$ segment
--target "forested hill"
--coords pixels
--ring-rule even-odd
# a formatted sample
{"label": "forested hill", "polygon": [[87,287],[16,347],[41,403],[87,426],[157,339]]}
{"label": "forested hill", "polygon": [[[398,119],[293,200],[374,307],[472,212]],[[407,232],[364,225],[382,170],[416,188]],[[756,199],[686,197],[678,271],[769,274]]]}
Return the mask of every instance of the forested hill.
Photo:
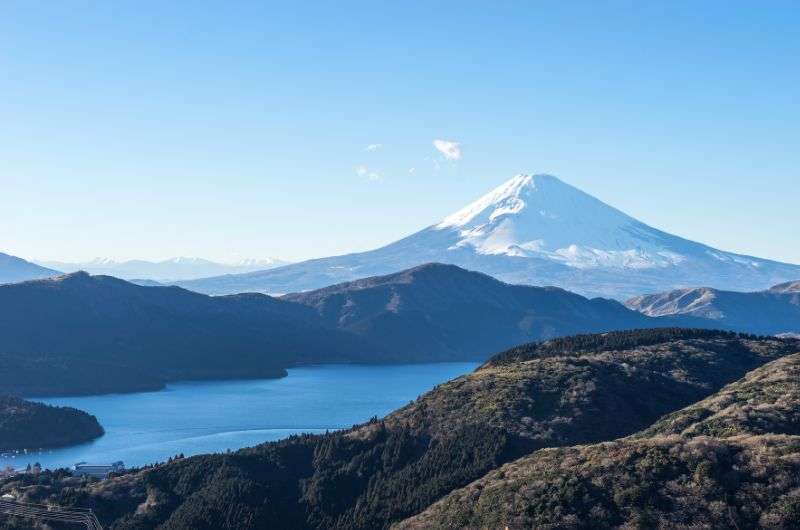
{"label": "forested hill", "polygon": [[602,298],[592,299],[555,287],[537,287],[507,284],[484,274],[466,270],[453,265],[431,263],[386,276],[381,276],[340,284],[314,291],[288,295],[282,298],[312,307],[326,324],[355,333],[402,358],[450,359],[458,356],[481,360],[496,352],[518,344],[581,333],[595,333],[612,330],[676,326],[689,327],[721,327],[717,323],[687,316],[652,318],[627,308],[618,302]]}
{"label": "forested hill", "polygon": [[76,273],[55,278],[0,286],[0,391],[20,395],[54,395],[129,391],[161,388],[165,381],[184,379],[281,376],[291,363],[353,361],[373,352],[354,335],[324,327],[314,312],[304,306],[257,294],[211,297],[173,287],[144,287],[111,277]]}
{"label": "forested hill", "polygon": [[0,286],[0,391],[17,395],[90,394],[159,389],[167,380],[275,377],[283,375],[287,367],[307,363],[359,362],[378,363],[485,359],[495,352],[520,343],[566,335],[622,329],[670,326],[686,323],[701,326],[707,323],[691,317],[652,318],[631,310],[612,300],[590,299],[559,289],[507,285],[488,276],[445,265],[431,264],[392,275],[280,298],[254,293],[212,297],[175,287],[141,286],[111,277],[75,273],[51,279]]}
{"label": "forested hill", "polygon": [[5,451],[59,447],[85,442],[101,436],[104,432],[95,417],[77,409],[66,407],[55,407],[7,396],[0,396],[0,452]]}
{"label": "forested hill", "polygon": [[53,480],[28,498],[34,502],[54,501],[93,508],[110,528],[221,529],[232,528],[384,528],[422,511],[441,498],[509,462],[543,449],[610,440],[641,431],[664,415],[701,400],[763,364],[800,350],[800,343],[788,340],[758,338],[723,332],[672,330],[643,330],[617,334],[612,342],[608,336],[558,340],[565,353],[534,356],[516,361],[491,362],[472,373],[443,384],[383,419],[324,436],[300,436],[224,455],[210,455],[182,459],[67,494],[64,481]]}
{"label": "forested hill", "polygon": [[397,529],[462,528],[739,528],[791,529],[800,527],[800,498],[796,495],[800,485],[800,353],[781,358],[753,371],[705,400],[669,415],[637,435],[610,443],[543,450],[508,464],[444,498],[419,515],[399,524]]}

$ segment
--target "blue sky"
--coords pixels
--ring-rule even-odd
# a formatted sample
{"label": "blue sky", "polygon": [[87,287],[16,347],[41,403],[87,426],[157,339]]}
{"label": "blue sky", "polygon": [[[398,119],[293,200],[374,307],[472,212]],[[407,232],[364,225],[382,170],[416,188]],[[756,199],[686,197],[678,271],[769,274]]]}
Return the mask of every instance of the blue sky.
{"label": "blue sky", "polygon": [[[799,263],[800,192],[800,10],[795,2],[310,2],[172,2],[8,1],[0,3],[0,251],[39,259],[160,258],[183,255],[223,259],[272,256],[299,259],[374,248],[431,224],[517,173],[549,172],[655,227],[727,250]],[[436,138],[460,143],[461,159],[450,161],[432,146]]]}

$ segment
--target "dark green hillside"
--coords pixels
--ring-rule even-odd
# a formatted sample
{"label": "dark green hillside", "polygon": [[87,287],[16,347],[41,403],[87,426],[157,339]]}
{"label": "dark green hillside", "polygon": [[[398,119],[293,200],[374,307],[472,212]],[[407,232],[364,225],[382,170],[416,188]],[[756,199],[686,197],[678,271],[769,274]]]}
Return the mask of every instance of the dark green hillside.
{"label": "dark green hillside", "polygon": [[111,277],[76,273],[56,278],[0,286],[0,388],[3,392],[20,395],[56,395],[156,389],[169,380],[246,377],[277,377],[285,374],[285,367],[297,362],[351,360],[362,359],[369,350],[361,340],[346,333],[325,328],[313,311],[303,306],[256,294],[209,297],[174,287],[143,287]]}
{"label": "dark green hillside", "polygon": [[313,308],[327,325],[352,332],[405,359],[486,359],[489,355],[518,344],[583,333],[597,333],[611,330],[676,326],[691,327],[721,327],[718,323],[685,316],[653,318],[631,310],[616,301],[598,298],[590,299],[559,288],[507,284],[484,274],[469,271],[453,265],[431,263],[389,275],[363,279],[308,292],[288,295],[282,298]]}
{"label": "dark green hillside", "polygon": [[624,349],[580,349],[605,338],[562,340],[565,352],[519,362],[493,363],[442,385],[386,418],[329,435],[297,437],[228,454],[186,458],[84,489],[65,491],[57,484],[38,490],[29,500],[92,507],[111,528],[219,529],[226,528],[382,528],[419,512],[457,488],[462,487],[504,464],[545,447],[590,443],[632,434],[650,425],[663,415],[702,399],[754,368],[798,349],[797,343],[773,339],[755,339],[722,332],[666,331],[668,339],[654,344],[652,331],[644,330],[620,335]]}
{"label": "dark green hillside", "polygon": [[400,524],[399,528],[566,528],[800,528],[800,435],[800,353],[768,363],[705,400],[669,415],[635,436],[609,443],[560,449],[545,449],[506,465],[436,503],[420,515]]}
{"label": "dark green hillside", "polygon": [[77,409],[66,407],[55,407],[6,396],[0,396],[0,452],[13,450],[47,448],[71,445],[88,441],[101,436],[104,432],[95,417]]}

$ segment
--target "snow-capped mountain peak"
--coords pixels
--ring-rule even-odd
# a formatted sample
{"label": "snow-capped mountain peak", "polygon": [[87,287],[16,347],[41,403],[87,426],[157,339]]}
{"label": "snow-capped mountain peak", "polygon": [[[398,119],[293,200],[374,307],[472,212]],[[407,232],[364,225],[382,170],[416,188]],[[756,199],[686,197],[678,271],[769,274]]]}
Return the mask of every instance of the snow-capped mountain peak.
{"label": "snow-capped mountain peak", "polygon": [[466,207],[447,217],[434,227],[439,230],[457,230],[459,235],[455,248],[469,247],[481,254],[521,257],[541,257],[560,262],[575,268],[596,267],[620,267],[643,268],[668,266],[682,261],[683,255],[661,246],[658,235],[648,233],[649,228],[629,216],[550,175],[517,175]]}

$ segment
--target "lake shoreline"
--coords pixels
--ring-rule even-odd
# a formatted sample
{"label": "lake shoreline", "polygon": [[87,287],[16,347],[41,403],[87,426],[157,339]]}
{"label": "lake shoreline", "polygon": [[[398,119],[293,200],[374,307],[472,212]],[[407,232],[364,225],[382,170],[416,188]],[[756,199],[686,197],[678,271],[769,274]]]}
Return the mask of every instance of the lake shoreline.
{"label": "lake shoreline", "polygon": [[18,394],[18,397],[28,400],[37,401],[52,399],[78,397],[106,396],[123,395],[164,391],[170,385],[175,384],[199,382],[215,382],[248,381],[268,379],[282,379],[289,375],[289,370],[299,368],[309,368],[327,366],[370,366],[379,367],[433,365],[460,363],[475,363],[479,366],[482,361],[471,358],[440,361],[427,362],[423,361],[383,362],[368,363],[359,361],[320,362],[297,362],[287,366],[278,374],[263,373],[234,375],[230,377],[203,376],[184,378],[166,379],[156,384],[139,386],[128,389],[94,392],[90,391],[84,392],[32,394]]}
{"label": "lake shoreline", "polygon": [[351,427],[369,420],[373,416],[381,417],[407,404],[436,385],[474,370],[476,362],[451,363],[357,364],[331,363],[290,367],[286,377],[227,380],[199,380],[168,382],[158,391],[77,396],[37,397],[37,401],[51,405],[73,407],[95,415],[107,434],[91,441],[55,450],[33,451],[10,458],[0,458],[0,467],[10,464],[17,468],[39,461],[44,468],[55,469],[72,466],[79,461],[102,462],[123,461],[127,467],[138,467],[164,461],[181,453],[187,456],[223,452],[280,440],[295,434],[306,433],[316,434]]}

